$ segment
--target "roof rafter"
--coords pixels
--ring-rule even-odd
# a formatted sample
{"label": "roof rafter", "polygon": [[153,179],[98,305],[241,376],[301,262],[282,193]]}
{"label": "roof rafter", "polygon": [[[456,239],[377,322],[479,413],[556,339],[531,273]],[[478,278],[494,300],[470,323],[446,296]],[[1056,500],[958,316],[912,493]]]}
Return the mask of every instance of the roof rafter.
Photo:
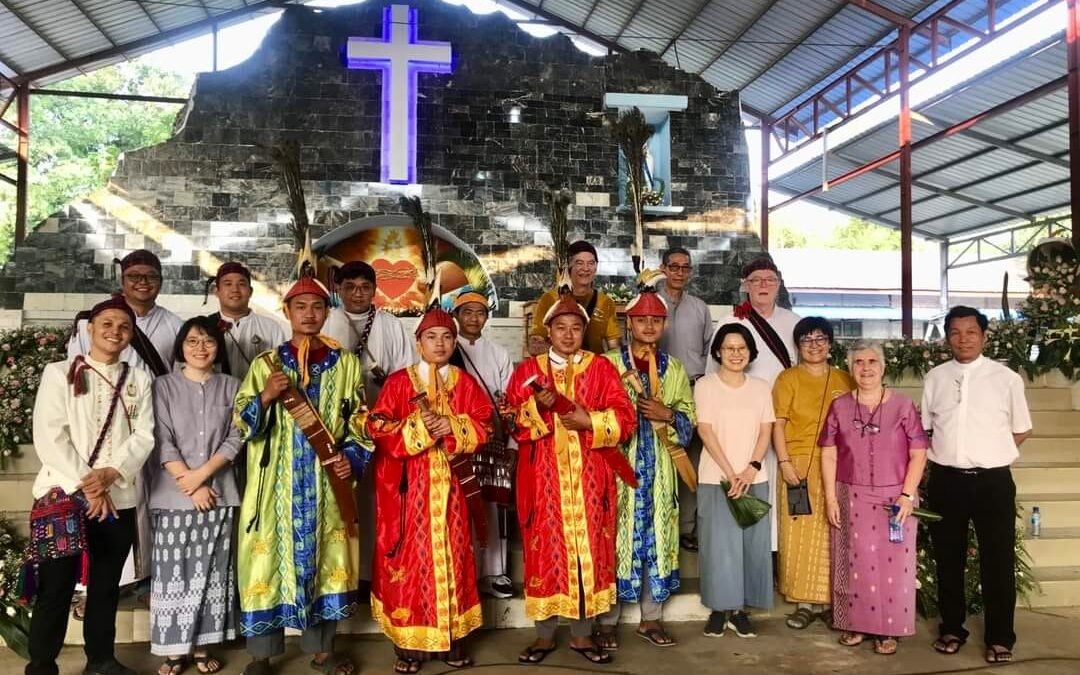
{"label": "roof rafter", "polygon": [[79,12],[111,45],[115,47],[117,43],[108,33],[92,16],[85,8],[82,3],[82,0],[69,0],[72,4]]}
{"label": "roof rafter", "polygon": [[620,27],[613,39],[617,43],[622,37],[625,31],[632,22],[646,1],[647,0],[637,0],[637,1],[626,19]]}
{"label": "roof rafter", "polygon": [[[1056,156],[1023,146],[1019,145],[1015,142],[973,129],[967,129],[959,133],[963,135],[995,147],[1067,169],[1071,168],[1069,162]],[[923,116],[936,126],[947,127],[951,124],[941,119],[923,114]],[[1059,124],[1066,124],[1068,119],[1063,119]]]}
{"label": "roof rafter", "polygon": [[662,50],[658,54],[662,59],[667,52],[677,41],[694,23],[698,18],[702,11],[710,5],[713,0],[701,0],[699,4],[695,6],[689,17]]}
{"label": "roof rafter", "polygon": [[750,29],[754,27],[757,23],[775,4],[775,0],[766,5],[746,23],[729,43],[722,47],[720,51],[707,65],[696,73],[700,76],[705,72],[724,56]]}
{"label": "roof rafter", "polygon": [[17,9],[7,0],[0,0],[0,7],[4,8],[30,31],[63,59],[70,59],[70,56],[52,40],[47,37],[42,31],[23,15],[21,11]]}

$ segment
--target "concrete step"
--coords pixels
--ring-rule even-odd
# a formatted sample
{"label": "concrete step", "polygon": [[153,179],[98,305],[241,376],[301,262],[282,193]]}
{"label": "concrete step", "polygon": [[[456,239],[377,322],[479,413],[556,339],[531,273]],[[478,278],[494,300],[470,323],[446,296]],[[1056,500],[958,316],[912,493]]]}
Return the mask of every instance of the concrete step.
{"label": "concrete step", "polygon": [[1080,527],[1071,527],[1053,528],[1043,527],[1040,538],[1031,538],[1029,534],[1025,540],[1025,546],[1031,558],[1033,569],[1041,569],[1073,566],[1080,560]]}
{"label": "concrete step", "polygon": [[1080,606],[1080,566],[1038,568],[1033,570],[1033,574],[1040,585],[1040,592],[1029,599],[1031,607],[1047,607]]}
{"label": "concrete step", "polygon": [[[1073,398],[1071,390],[1067,388],[1030,387],[1025,390],[1025,394],[1030,411],[1065,411],[1073,409]],[[913,400],[916,405],[920,405],[922,394],[922,387],[901,386],[892,389],[901,392]]]}
{"label": "concrete step", "polygon": [[1065,411],[1052,411],[1038,410],[1031,413],[1033,428],[1033,435],[1040,438],[1053,437],[1070,437],[1074,438],[1080,436],[1080,411],[1069,410]]}
{"label": "concrete step", "polygon": [[0,513],[28,511],[33,502],[32,491],[32,486],[37,474],[33,473],[14,473],[5,471],[0,473]]}
{"label": "concrete step", "polygon": [[1012,472],[1018,495],[1023,495],[1035,493],[1051,493],[1063,490],[1077,489],[1080,484],[1080,466],[1064,465],[1066,466],[1050,465],[1046,466],[1026,467],[1014,468]]}
{"label": "concrete step", "polygon": [[1033,506],[1040,506],[1041,527],[1054,529],[1080,526],[1080,493],[1031,493],[1018,496],[1018,501],[1023,512],[1018,516],[1025,527],[1029,527],[1031,510]]}
{"label": "concrete step", "polygon": [[1020,456],[1015,466],[1020,467],[1036,464],[1042,465],[1053,464],[1071,464],[1080,466],[1080,438],[1072,437],[1047,438],[1042,437],[1032,437],[1025,441],[1020,450]]}

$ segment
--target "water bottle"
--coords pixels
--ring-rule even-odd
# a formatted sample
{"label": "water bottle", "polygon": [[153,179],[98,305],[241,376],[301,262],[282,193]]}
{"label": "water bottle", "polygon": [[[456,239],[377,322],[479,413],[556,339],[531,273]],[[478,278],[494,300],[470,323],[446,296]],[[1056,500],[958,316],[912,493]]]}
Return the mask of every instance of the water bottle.
{"label": "water bottle", "polygon": [[1031,526],[1031,538],[1039,538],[1041,533],[1041,515],[1039,506],[1033,506],[1030,520]]}
{"label": "water bottle", "polygon": [[889,541],[893,543],[902,543],[904,539],[903,527],[900,523],[897,517],[900,511],[900,505],[892,504],[889,510]]}

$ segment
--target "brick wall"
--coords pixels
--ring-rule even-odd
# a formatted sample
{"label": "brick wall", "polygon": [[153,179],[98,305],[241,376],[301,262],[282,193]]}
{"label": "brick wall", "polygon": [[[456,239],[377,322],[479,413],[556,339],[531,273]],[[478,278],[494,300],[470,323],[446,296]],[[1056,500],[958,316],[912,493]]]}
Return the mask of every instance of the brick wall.
{"label": "brick wall", "polygon": [[[759,254],[759,240],[745,230],[749,167],[736,93],[720,92],[696,76],[676,70],[646,51],[591,58],[562,37],[532,38],[499,13],[483,16],[433,0],[417,0],[420,39],[451,41],[456,61],[453,74],[419,76],[418,184],[406,190],[421,197],[435,221],[472,246],[506,301],[533,299],[552,281],[542,191],[547,186],[568,188],[576,193],[570,216],[571,237],[591,240],[601,251],[600,281],[621,281],[632,274],[629,252],[634,230],[628,215],[618,213],[617,151],[599,114],[605,92],[686,95],[689,108],[672,114],[672,199],[685,213],[648,220],[647,233],[648,263],[654,265],[660,249],[678,244],[694,251],[699,293],[719,305],[735,301],[735,271],[744,259]],[[359,217],[397,213],[402,188],[379,184],[381,75],[371,70],[346,70],[340,55],[347,37],[379,34],[383,3],[318,12],[289,6],[251,59],[229,70],[199,75],[188,105],[178,114],[174,138],[156,146],[126,153],[107,189],[86,197],[40,225],[19,249],[0,277],[0,306],[18,308],[24,292],[92,292],[113,288],[111,258],[139,245],[160,251],[165,263],[165,293],[193,294],[202,292],[201,278],[223,259],[242,259],[271,281],[285,279],[294,261],[287,208],[267,148],[284,139],[300,140],[307,201],[315,238]],[[520,124],[509,123],[510,105],[521,106]]]}

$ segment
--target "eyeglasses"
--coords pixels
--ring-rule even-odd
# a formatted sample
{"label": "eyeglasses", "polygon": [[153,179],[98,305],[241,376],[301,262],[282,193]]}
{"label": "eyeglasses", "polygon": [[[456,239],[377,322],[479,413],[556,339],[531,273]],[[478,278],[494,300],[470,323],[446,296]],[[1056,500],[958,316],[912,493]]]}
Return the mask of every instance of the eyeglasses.
{"label": "eyeglasses", "polygon": [[748,347],[742,346],[740,347],[721,347],[721,351],[730,354],[744,354],[749,351]]}
{"label": "eyeglasses", "polygon": [[673,273],[684,273],[688,274],[691,273],[693,268],[692,265],[668,264],[664,267]]}
{"label": "eyeglasses", "polygon": [[871,422],[863,422],[856,418],[853,422],[854,428],[858,430],[861,436],[864,436],[868,433],[872,435],[878,434],[881,430],[879,425]]}
{"label": "eyeglasses", "polygon": [[124,274],[123,279],[128,282],[134,284],[154,284],[159,283],[163,278],[157,274]]}
{"label": "eyeglasses", "polygon": [[871,413],[867,420],[863,421],[861,414],[861,407],[856,394],[856,399],[855,414],[853,420],[853,426],[860,432],[860,436],[863,437],[868,433],[872,435],[878,434],[881,430],[881,425],[873,422],[876,415],[880,418],[880,413],[883,404],[885,392],[885,388],[883,386],[878,404]]}
{"label": "eyeglasses", "polygon": [[190,339],[185,339],[183,343],[185,347],[192,348],[217,346],[216,340],[209,338],[188,338]]}
{"label": "eyeglasses", "polygon": [[830,342],[829,338],[825,336],[812,337],[804,336],[797,341],[803,346],[808,346],[812,345],[817,346],[825,346]]}
{"label": "eyeglasses", "polygon": [[765,286],[765,287],[777,285],[779,284],[779,278],[775,277],[750,277],[745,280],[746,285],[759,286]]}
{"label": "eyeglasses", "polygon": [[365,284],[354,284],[347,282],[341,285],[341,295],[351,295],[357,293],[361,293],[366,294],[374,292],[375,287],[369,283]]}

